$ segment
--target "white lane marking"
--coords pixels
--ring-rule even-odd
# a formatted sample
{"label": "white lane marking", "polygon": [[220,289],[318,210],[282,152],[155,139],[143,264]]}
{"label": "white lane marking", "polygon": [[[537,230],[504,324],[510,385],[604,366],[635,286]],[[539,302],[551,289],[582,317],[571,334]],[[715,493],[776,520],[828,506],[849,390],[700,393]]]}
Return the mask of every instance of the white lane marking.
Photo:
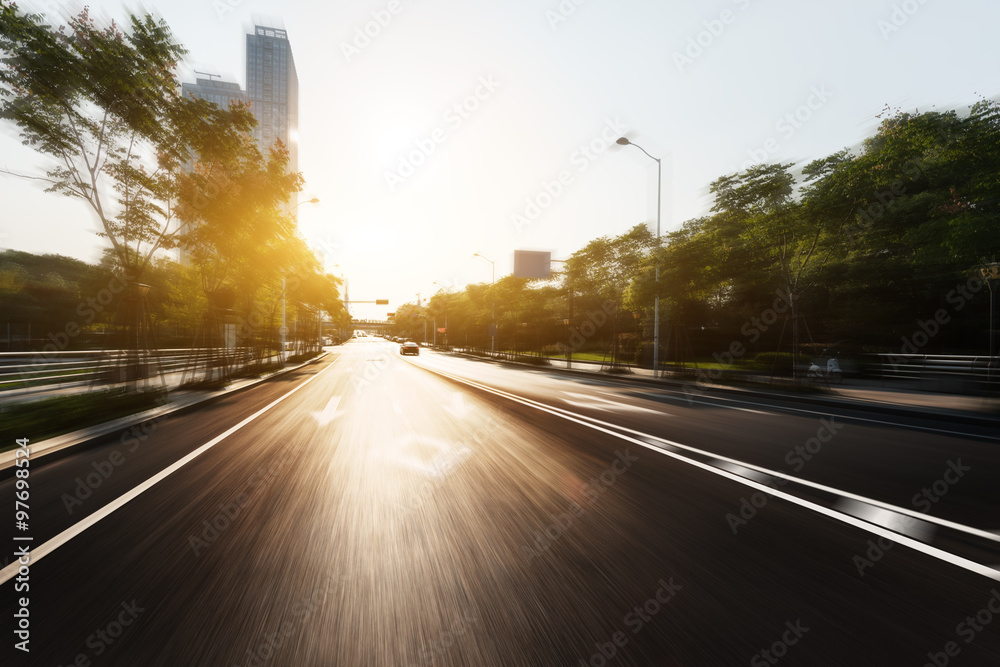
{"label": "white lane marking", "polygon": [[[601,432],[676,459],[706,471],[786,500],[794,504],[907,546],[919,552],[996,581],[1000,581],[1000,569],[988,565],[984,565],[911,538],[881,526],[834,509],[825,507],[760,482],[714,466],[694,460],[676,452],[595,424],[598,420],[547,405],[439,371],[432,370],[460,382]],[[754,465],[714,455],[718,458],[754,470],[765,472],[817,488],[824,488],[840,496],[867,503],[892,512],[913,516],[971,534],[997,540],[991,533],[931,517],[909,510],[791,477],[782,473],[772,472]],[[672,446],[693,451],[700,451],[688,446],[647,434],[641,434],[646,437],[665,442]],[[608,424],[612,428],[638,433],[630,429]]]}
{"label": "white lane marking", "polygon": [[931,538],[935,527],[927,522],[915,520],[911,517],[897,512],[849,499],[840,499],[835,507],[846,513],[926,542]]}
{"label": "white lane marking", "polygon": [[[903,508],[804,479],[711,452],[619,425],[599,420],[593,417],[576,413],[542,403],[537,404],[555,410],[611,428],[655,441],[654,446],[690,452],[712,458],[716,461],[723,462],[734,467],[729,471],[733,473],[737,467],[754,471],[753,477],[759,479],[757,475],[781,478],[791,482],[879,508],[908,515],[915,518],[992,541],[1000,542],[1000,531],[987,531],[967,526],[925,514],[919,511]],[[484,385],[480,388],[504,394],[501,390],[494,390]],[[531,399],[520,399],[531,402],[536,402]],[[510,393],[510,397],[521,398]],[[830,415],[837,417],[841,415]]]}
{"label": "white lane marking", "polygon": [[[768,412],[764,412],[760,414],[774,414],[784,411],[797,412],[809,414],[844,418],[854,421],[866,422],[903,428],[955,435],[993,440],[1000,440],[1000,436],[993,436],[968,432],[963,432],[904,423],[881,420],[814,409],[795,408],[783,405],[770,405],[747,400],[716,396],[711,396],[710,400],[740,403],[768,408]],[[681,393],[663,389],[664,393],[661,396],[675,400],[688,402],[689,398]],[[690,401],[716,407],[728,407],[722,405],[690,399]],[[838,407],[842,410],[852,410],[852,405],[846,404]],[[893,407],[890,403],[886,407]],[[931,419],[935,415],[928,415]]]}
{"label": "white lane marking", "polygon": [[664,392],[655,393],[653,392],[636,392],[636,394],[671,400],[682,401],[689,403],[695,403],[712,407],[728,409],[763,415],[773,415],[778,413],[774,410],[770,411],[762,411],[734,406],[730,406],[693,399],[687,396],[684,397],[668,395]]}
{"label": "white lane marking", "polygon": [[451,406],[444,406],[444,409],[453,415],[463,420],[467,415],[475,409],[466,405],[463,393],[459,391],[454,393]]}
{"label": "white lane marking", "polygon": [[[663,389],[661,393],[655,395],[672,400],[697,403],[710,406],[734,409],[758,414],[773,415],[783,412],[796,412],[826,416],[840,417],[858,422],[865,422],[923,431],[1000,441],[1000,436],[991,436],[984,434],[957,431],[883,420],[874,419],[828,411],[790,407],[782,405],[773,405],[740,399],[716,396],[707,397],[714,401],[722,401],[752,405],[765,408],[765,411],[756,411],[749,408],[742,408],[693,399],[681,392]],[[619,387],[622,385],[615,383],[601,382],[596,378],[598,386]],[[852,410],[851,405],[837,406],[842,410]],[[463,360],[450,359],[458,367]],[[557,375],[548,376],[563,379],[567,376]]]}
{"label": "white lane marking", "polygon": [[674,416],[661,411],[619,402],[588,395],[564,391],[563,393],[581,400],[577,401],[572,401],[568,399],[562,399],[567,403],[579,407],[589,408],[606,411],[611,410],[619,410],[645,412],[666,416]]}
{"label": "white lane marking", "polygon": [[[213,439],[199,447],[152,477],[39,546],[30,550],[30,565],[34,565],[43,558],[129,502],[214,446],[267,412],[290,396],[304,387],[336,364],[338,357],[331,364],[290,391]],[[0,586],[11,579],[18,573],[19,564],[16,560],[0,571]]]}
{"label": "white lane marking", "polygon": [[310,413],[321,427],[326,426],[341,414],[338,408],[341,398],[342,397],[334,395],[329,400],[324,410],[320,412],[314,411]]}

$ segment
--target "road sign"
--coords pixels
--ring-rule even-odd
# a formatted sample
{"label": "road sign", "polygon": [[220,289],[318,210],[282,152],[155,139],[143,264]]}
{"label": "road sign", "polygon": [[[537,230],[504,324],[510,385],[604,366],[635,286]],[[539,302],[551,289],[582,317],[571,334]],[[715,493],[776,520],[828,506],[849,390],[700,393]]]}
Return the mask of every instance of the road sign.
{"label": "road sign", "polygon": [[539,251],[515,250],[513,275],[517,277],[528,278],[536,278],[549,279],[551,276],[551,253],[547,251]]}

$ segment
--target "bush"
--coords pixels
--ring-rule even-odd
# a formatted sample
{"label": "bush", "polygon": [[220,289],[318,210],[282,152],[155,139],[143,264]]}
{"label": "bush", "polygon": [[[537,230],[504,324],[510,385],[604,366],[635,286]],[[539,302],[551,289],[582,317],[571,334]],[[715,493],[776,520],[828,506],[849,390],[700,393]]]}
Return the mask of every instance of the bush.
{"label": "bush", "polygon": [[792,354],[783,352],[763,352],[757,354],[754,359],[753,365],[759,370],[784,374],[790,374],[792,370]]}
{"label": "bush", "polygon": [[161,389],[128,392],[123,389],[113,389],[52,398],[13,405],[3,410],[0,431],[0,451],[15,448],[15,438],[27,438],[35,442],[144,411],[162,405],[166,398],[166,392]]}

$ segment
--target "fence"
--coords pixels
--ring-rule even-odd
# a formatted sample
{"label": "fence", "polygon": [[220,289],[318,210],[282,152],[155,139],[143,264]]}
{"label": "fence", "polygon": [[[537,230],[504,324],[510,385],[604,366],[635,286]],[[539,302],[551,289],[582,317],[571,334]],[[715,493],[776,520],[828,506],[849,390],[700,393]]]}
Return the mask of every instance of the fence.
{"label": "fence", "polygon": [[[145,372],[151,372],[150,366],[158,366],[164,374],[191,371],[195,361],[205,359],[207,353],[219,353],[218,349],[207,348],[156,349],[146,352],[107,350],[85,351],[17,352],[0,353],[0,397],[6,391],[17,390],[17,394],[56,388],[113,383],[115,370],[123,368],[122,359],[127,359],[126,365],[143,366]],[[254,363],[251,347],[222,350],[230,360],[235,360],[237,368]]]}

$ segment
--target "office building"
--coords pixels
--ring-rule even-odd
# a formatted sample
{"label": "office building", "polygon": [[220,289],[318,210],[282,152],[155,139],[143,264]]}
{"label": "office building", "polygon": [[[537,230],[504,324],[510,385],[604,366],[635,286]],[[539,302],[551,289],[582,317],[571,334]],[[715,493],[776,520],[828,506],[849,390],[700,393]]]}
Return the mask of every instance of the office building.
{"label": "office building", "polygon": [[[254,135],[264,153],[279,139],[289,151],[289,171],[298,173],[298,81],[291,47],[285,30],[257,25],[253,33],[246,35],[246,69],[247,91],[258,125]],[[294,196],[288,205],[288,210],[293,211],[298,197]]]}

